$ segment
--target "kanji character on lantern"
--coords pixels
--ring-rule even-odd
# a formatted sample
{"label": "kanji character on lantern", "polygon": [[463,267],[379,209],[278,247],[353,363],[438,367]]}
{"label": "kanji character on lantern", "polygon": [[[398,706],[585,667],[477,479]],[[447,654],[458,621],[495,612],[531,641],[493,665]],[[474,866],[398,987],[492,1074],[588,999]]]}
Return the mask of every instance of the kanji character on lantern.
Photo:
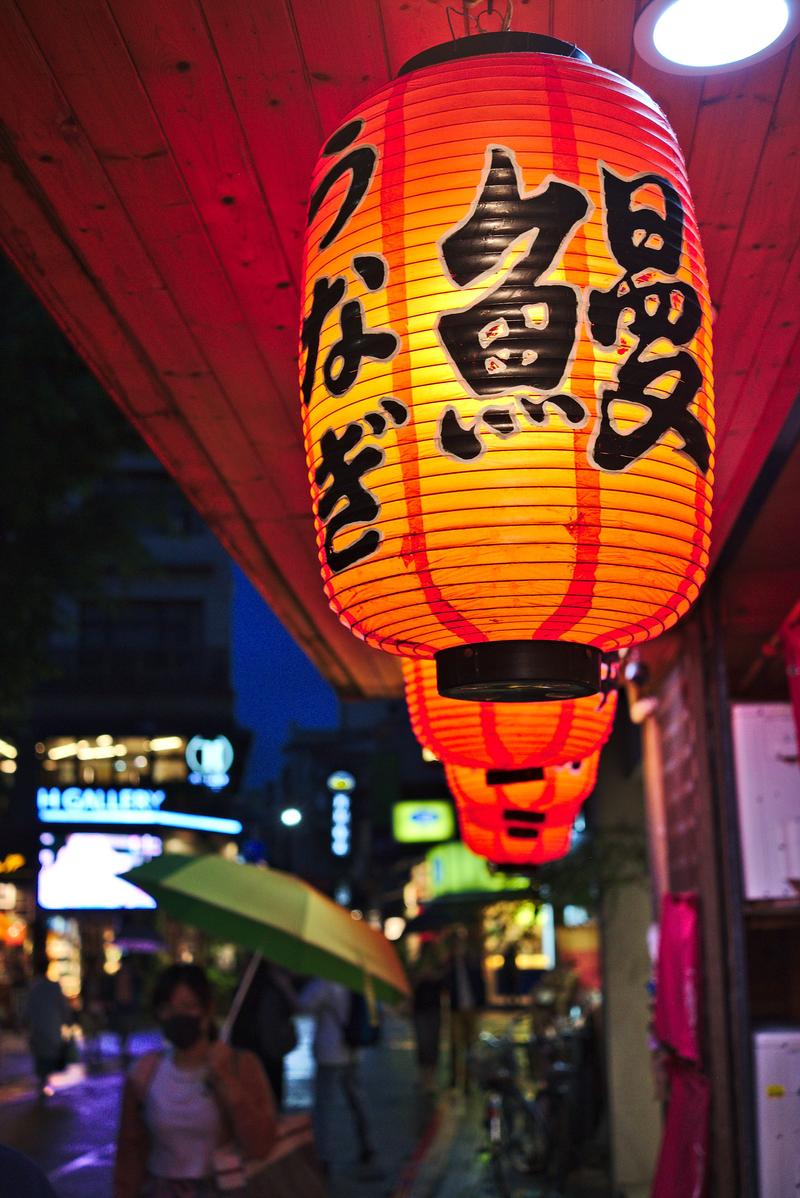
{"label": "kanji character on lantern", "polygon": [[[683,241],[683,209],[679,194],[667,179],[655,174],[644,174],[625,180],[603,165],[601,171],[606,217],[606,231],[612,253],[626,273],[610,290],[593,290],[590,295],[588,317],[594,339],[604,347],[616,344],[623,315],[628,314],[627,328],[638,342],[616,373],[617,387],[602,390],[593,458],[599,468],[614,471],[623,470],[655,446],[664,434],[673,430],[684,440],[684,451],[704,474],[708,470],[711,452],[707,434],[696,415],[689,410],[704,380],[695,358],[686,349],[668,356],[652,354],[653,344],[664,339],[676,346],[688,344],[699,330],[702,313],[697,293],[690,284],[674,280],[666,282],[654,278],[654,274],[674,275],[679,268]],[[650,413],[646,420],[625,433],[615,425],[613,404],[626,402],[645,406]],[[635,199],[651,187],[662,195],[665,215]]]}

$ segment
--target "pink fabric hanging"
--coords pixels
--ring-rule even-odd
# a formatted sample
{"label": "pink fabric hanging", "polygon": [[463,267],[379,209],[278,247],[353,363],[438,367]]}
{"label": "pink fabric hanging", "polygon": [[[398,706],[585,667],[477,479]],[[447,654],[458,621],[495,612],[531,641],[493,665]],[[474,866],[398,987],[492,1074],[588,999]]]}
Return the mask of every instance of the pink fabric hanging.
{"label": "pink fabric hanging", "polygon": [[663,897],[661,915],[654,1030],[658,1039],[685,1060],[701,1064],[701,1054],[698,1023],[699,1019],[700,967],[698,895],[694,893],[668,894]]}
{"label": "pink fabric hanging", "polygon": [[797,730],[798,744],[800,744],[800,605],[797,606],[782,630],[782,641],[789,687]]}
{"label": "pink fabric hanging", "polygon": [[671,1084],[667,1115],[651,1198],[705,1198],[708,1186],[710,1083],[694,1066],[673,1059],[668,1066]]}

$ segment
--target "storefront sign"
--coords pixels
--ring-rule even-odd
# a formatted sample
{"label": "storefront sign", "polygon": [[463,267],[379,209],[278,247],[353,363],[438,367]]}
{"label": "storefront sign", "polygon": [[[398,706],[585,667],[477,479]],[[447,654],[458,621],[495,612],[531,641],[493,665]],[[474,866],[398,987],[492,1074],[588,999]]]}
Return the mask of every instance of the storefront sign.
{"label": "storefront sign", "polygon": [[24,868],[27,863],[27,859],[23,854],[17,853],[8,853],[4,858],[0,859],[0,874],[8,874],[15,873]]}
{"label": "storefront sign", "polygon": [[229,739],[222,734],[213,738],[194,736],[189,742],[186,749],[186,759],[191,771],[188,777],[189,782],[196,785],[203,785],[216,790],[221,789],[230,783],[229,771],[234,761],[234,749]]}
{"label": "storefront sign", "polygon": [[428,868],[429,886],[428,898],[432,899],[444,895],[480,892],[495,892],[507,890],[527,889],[529,885],[527,878],[499,873],[490,873],[486,861],[474,854],[462,843],[456,842],[435,847],[426,854]]}
{"label": "storefront sign", "polygon": [[443,800],[406,800],[394,804],[392,812],[392,825],[394,839],[399,843],[413,843],[446,841],[455,837],[455,819],[451,804]]}
{"label": "storefront sign", "polygon": [[162,809],[167,795],[163,790],[154,790],[138,787],[104,788],[82,787],[39,787],[37,793],[37,807],[40,820],[46,823],[91,824],[128,824],[165,826],[234,835],[241,832],[242,824],[237,820]]}

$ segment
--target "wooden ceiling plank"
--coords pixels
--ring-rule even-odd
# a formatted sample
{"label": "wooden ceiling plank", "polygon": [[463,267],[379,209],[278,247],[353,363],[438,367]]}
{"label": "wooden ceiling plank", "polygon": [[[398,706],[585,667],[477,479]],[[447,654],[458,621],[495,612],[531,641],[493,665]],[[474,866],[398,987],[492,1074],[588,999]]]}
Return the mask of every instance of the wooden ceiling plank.
{"label": "wooden ceiling plank", "polygon": [[102,290],[109,305],[135,345],[141,360],[148,360],[179,408],[198,414],[198,421],[226,428],[226,437],[214,436],[212,454],[232,478],[264,469],[239,425],[231,425],[229,405],[205,357],[189,333],[157,270],[123,211],[88,140],[25,28],[20,21],[0,44],[1,105],[10,119],[9,94],[23,94],[25,87],[35,83],[39,110],[30,116],[20,110],[14,131],[18,170],[26,173],[31,188],[50,198],[66,239],[73,245],[75,257]]}
{"label": "wooden ceiling plank", "polygon": [[722,463],[728,472],[719,479],[724,486],[735,473],[730,446],[738,440],[747,439],[759,423],[755,417],[769,408],[774,410],[776,420],[783,422],[794,400],[792,386],[780,383],[792,361],[797,362],[797,339],[800,334],[800,313],[797,302],[800,279],[800,245],[793,255],[758,344],[758,352],[753,355],[749,368],[742,377],[731,377],[726,384],[725,422]]}
{"label": "wooden ceiling plank", "polygon": [[394,79],[402,66],[414,56],[434,46],[451,41],[451,35],[447,17],[447,9],[456,7],[457,0],[380,0],[380,11],[388,47],[390,76]]}
{"label": "wooden ceiling plank", "polygon": [[[4,199],[13,203],[14,219],[0,207],[0,233],[4,247],[80,350],[85,342],[94,350],[98,344],[90,335],[106,328],[110,336],[100,344],[113,346],[111,365],[90,351],[85,356],[102,383],[126,412],[155,454],[170,469],[178,459],[184,466],[179,483],[184,491],[228,549],[265,592],[273,609],[298,642],[314,646],[320,634],[293,598],[291,603],[282,601],[284,570],[272,575],[265,562],[264,547],[233,502],[232,495],[198,445],[197,438],[174,411],[170,410],[160,381],[131,347],[112,311],[87,271],[70,267],[71,249],[60,228],[52,228],[17,174],[10,172],[4,157],[1,179]],[[354,680],[342,664],[318,655],[315,660],[331,679],[352,693]],[[336,619],[325,609],[321,623]],[[55,285],[54,279],[67,281],[63,290]]]}
{"label": "wooden ceiling plank", "polygon": [[324,140],[333,132],[351,110],[382,87],[389,80],[390,72],[384,40],[384,31],[377,0],[349,0],[345,18],[344,3],[332,4],[327,0],[289,0],[293,19],[305,61]]}
{"label": "wooden ceiling plank", "polygon": [[[337,625],[318,587],[311,597],[312,619],[285,581],[292,573],[277,569],[235,503],[217,469],[205,459],[203,446],[174,410],[175,379],[169,387],[110,298],[108,289],[87,261],[84,245],[75,243],[72,231],[81,229],[84,200],[75,205],[71,199],[76,188],[79,195],[88,169],[91,199],[103,204],[103,213],[113,210],[106,180],[84,140],[82,130],[54,86],[25,27],[13,20],[11,37],[7,18],[0,56],[5,116],[12,121],[22,112],[22,130],[15,125],[14,136],[6,139],[3,167],[8,184],[2,194],[13,202],[14,220],[4,218],[3,234],[12,255],[56,313],[61,309],[62,323],[81,348],[93,347],[86,355],[104,384],[134,420],[157,455],[170,466],[182,462],[182,486],[228,548],[268,594],[271,605],[298,642],[311,647],[320,668],[347,693],[372,693],[376,684],[372,654],[353,639],[348,658],[341,660],[326,647],[326,626]],[[70,163],[70,179],[59,178],[59,189],[67,192],[66,212],[51,200],[46,184],[33,173],[58,166],[57,153]],[[96,339],[105,326],[114,366],[110,371],[97,351]],[[17,105],[32,85],[42,111]],[[113,243],[118,253],[124,252],[127,235],[115,223]],[[20,67],[22,78],[7,67]],[[55,119],[49,104],[58,103]],[[158,322],[162,313],[155,304],[155,317]],[[220,441],[231,439],[228,427]],[[152,286],[156,299],[162,289]],[[59,297],[62,286],[68,302]],[[141,413],[148,414],[143,428]]]}
{"label": "wooden ceiling plank", "polygon": [[652,66],[638,55],[634,54],[632,80],[653,99],[665,113],[676,135],[684,157],[688,161],[692,154],[698,113],[703,91],[703,77],[677,76],[659,70]]}
{"label": "wooden ceiling plank", "polygon": [[720,466],[720,478],[716,486],[712,539],[712,559],[716,560],[733,529],[742,507],[761,470],[775,440],[797,398],[800,376],[800,334],[789,352],[783,355],[783,366],[778,378],[757,415],[749,403],[742,403],[742,419],[736,428],[730,430],[726,438],[727,451],[722,455]]}
{"label": "wooden ceiling plank", "polygon": [[699,227],[708,264],[712,299],[718,304],[734,259],[741,225],[746,217],[759,166],[783,84],[788,55],[782,54],[769,58],[746,72],[725,73],[707,78],[699,108],[694,149],[688,164]]}
{"label": "wooden ceiling plank", "polygon": [[[598,66],[605,67],[625,77],[630,67],[630,50],[634,19],[634,9],[629,0],[605,0],[603,4],[592,3],[588,4],[583,0],[557,0],[554,10],[553,35],[566,41],[576,43]],[[522,11],[528,14],[530,7]]]}
{"label": "wooden ceiling plank", "polygon": [[[228,397],[234,419],[248,424],[248,412],[257,431],[254,444],[266,452],[275,440],[280,443],[300,440],[300,423],[295,406],[291,423],[279,402],[269,368],[244,321],[241,309],[173,160],[117,28],[103,0],[86,0],[75,10],[52,6],[48,0],[26,0],[25,18],[46,60],[56,72],[64,97],[91,141],[121,203],[147,248],[149,254]],[[271,411],[271,426],[259,417],[267,406]],[[270,285],[281,287],[277,278]]]}
{"label": "wooden ceiling plank", "polygon": [[202,6],[239,118],[246,133],[254,164],[267,190],[271,209],[282,237],[297,295],[300,288],[300,272],[311,174],[324,136],[311,93],[311,82],[297,37],[297,32],[286,7],[275,0],[265,5],[263,0],[202,0]]}
{"label": "wooden ceiling plank", "polygon": [[[232,102],[224,74],[202,12],[194,0],[171,0],[167,5],[141,0],[137,5],[111,0],[111,7],[141,81],[220,262],[239,300],[252,334],[269,363],[279,398],[289,416],[296,411],[297,378],[295,363],[298,317],[298,299],[283,242],[271,212],[267,191],[269,180],[261,180],[252,159],[246,136]],[[276,277],[292,284],[284,290],[268,284]]]}
{"label": "wooden ceiling plank", "polygon": [[[797,244],[797,212],[800,208],[800,148],[797,141],[797,97],[800,93],[800,56],[795,45],[770,127],[770,135],[764,148],[723,291],[718,297],[719,315],[715,328],[715,360],[719,363],[720,395],[718,430],[721,441],[740,410],[731,400],[758,360],[761,342],[769,328],[785,338],[787,352],[794,339],[794,326],[790,323],[796,315],[797,289],[791,274],[793,267],[787,248],[794,250]],[[785,296],[788,309],[777,323],[770,319],[780,296]],[[757,421],[759,416],[748,403],[750,421]]]}
{"label": "wooden ceiling plank", "polygon": [[300,536],[304,536],[307,517],[298,520],[260,521],[255,525],[262,540],[274,547],[276,559],[289,562],[293,579],[303,594],[314,594],[324,606],[330,622],[324,626],[325,635],[332,647],[337,649],[341,657],[349,658],[355,645],[369,670],[369,683],[362,679],[362,686],[372,688],[370,693],[377,697],[397,697],[403,693],[399,661],[395,656],[370,647],[359,641],[328,607],[322,587],[318,560],[297,562],[296,546]]}

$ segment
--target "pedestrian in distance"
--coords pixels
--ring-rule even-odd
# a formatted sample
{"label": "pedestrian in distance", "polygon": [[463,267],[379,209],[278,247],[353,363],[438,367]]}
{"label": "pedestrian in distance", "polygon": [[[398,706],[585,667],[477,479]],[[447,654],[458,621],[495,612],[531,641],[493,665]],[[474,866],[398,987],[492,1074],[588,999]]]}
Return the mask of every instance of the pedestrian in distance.
{"label": "pedestrian in distance", "polygon": [[412,972],[412,1012],[416,1046],[419,1084],[424,1093],[430,1094],[435,1093],[439,1063],[442,1017],[442,998],[444,986],[444,971],[435,946],[425,942]]}
{"label": "pedestrian in distance", "polygon": [[270,1083],[278,1108],[282,1107],[284,1086],[284,1058],[297,1046],[297,1034],[292,1016],[297,1006],[297,997],[287,972],[277,966],[262,960],[258,965],[231,1031],[231,1042],[235,1047],[249,1050],[258,1057]]}
{"label": "pedestrian in distance", "polygon": [[375,1161],[375,1153],[364,1100],[360,1089],[358,1047],[348,1043],[346,1034],[351,1022],[352,994],[346,987],[331,981],[315,979],[306,984],[299,996],[298,1011],[317,1017],[313,1049],[316,1065],[313,1116],[317,1151],[326,1173],[330,1172],[334,1154],[334,1144],[337,1138],[336,1114],[340,1096],[344,1097],[351,1113],[358,1143],[360,1165],[369,1166]]}
{"label": "pedestrian in distance", "polygon": [[182,964],[169,966],[158,979],[153,993],[153,1009],[169,1048],[165,1051],[144,1054],[131,1068],[124,1087],[114,1178],[113,1198],[208,1198],[221,1192],[231,1196],[246,1193],[245,1162],[267,1157],[277,1134],[274,1100],[259,1060],[251,1052],[236,1050],[216,1039],[211,986],[204,971],[197,965]]}
{"label": "pedestrian in distance", "polygon": [[59,983],[47,977],[49,963],[46,954],[37,954],[34,964],[34,975],[26,998],[23,1014],[38,1084],[40,1099],[51,1097],[54,1092],[50,1082],[51,1075],[64,1069],[66,1064],[66,1043],[63,1032],[64,1025],[72,1025],[75,1021],[75,1015],[63,993]]}
{"label": "pedestrian in distance", "polygon": [[142,973],[138,963],[129,956],[123,956],[118,971],[111,977],[110,995],[109,1026],[117,1037],[123,1068],[127,1068],[131,1060],[130,1041],[140,1022],[142,1003]]}
{"label": "pedestrian in distance", "polygon": [[450,1004],[450,1032],[451,1086],[468,1093],[470,1086],[469,1058],[477,1037],[479,1016],[486,1003],[486,992],[480,945],[475,934],[471,935],[465,925],[456,925],[451,950],[448,975],[448,985]]}

